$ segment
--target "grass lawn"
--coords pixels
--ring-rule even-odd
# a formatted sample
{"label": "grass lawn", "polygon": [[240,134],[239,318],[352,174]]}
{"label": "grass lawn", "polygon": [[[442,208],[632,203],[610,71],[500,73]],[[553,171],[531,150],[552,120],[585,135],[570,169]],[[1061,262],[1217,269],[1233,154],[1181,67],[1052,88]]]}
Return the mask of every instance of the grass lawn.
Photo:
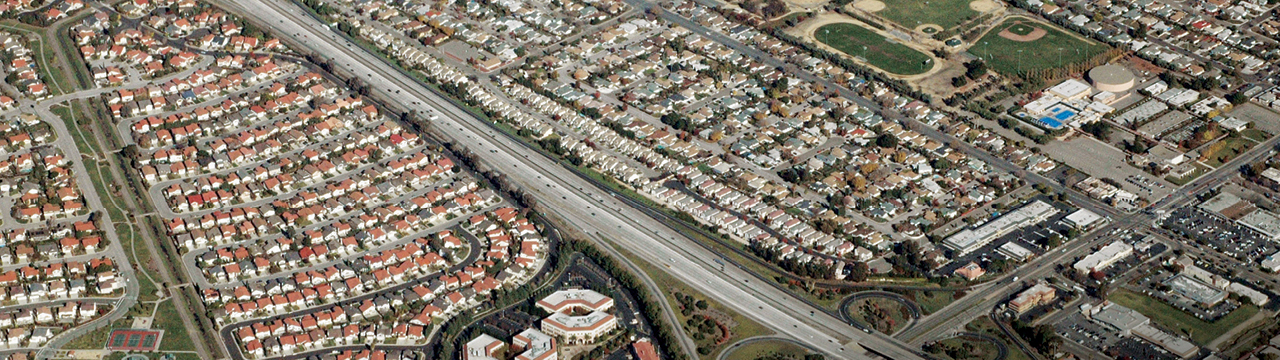
{"label": "grass lawn", "polygon": [[935,24],[946,30],[959,25],[965,21],[976,17],[980,14],[969,7],[971,0],[896,0],[894,1],[885,1],[886,7],[875,14],[906,27],[913,29],[920,25],[929,24]]}
{"label": "grass lawn", "polygon": [[775,340],[761,340],[737,347],[727,354],[727,359],[752,360],[766,358],[770,358],[787,357],[799,359],[810,352],[805,348],[787,341]]}
{"label": "grass lawn", "polygon": [[1256,144],[1254,141],[1238,136],[1224,138],[1218,142],[1225,144],[1221,146],[1212,145],[1205,147],[1203,151],[1216,150],[1203,155],[1205,164],[1215,168],[1219,167],[1230,161]]}
{"label": "grass lawn", "polygon": [[835,23],[822,26],[815,30],[814,36],[817,40],[851,56],[864,59],[871,65],[890,73],[902,75],[912,75],[924,73],[929,70],[935,65],[929,56],[899,43],[891,42],[884,37],[866,28],[850,23]]}
{"label": "grass lawn", "polygon": [[92,330],[79,337],[72,340],[62,347],[64,349],[104,349],[107,339],[111,331],[116,328],[128,328],[132,321],[122,318],[113,322],[108,326]]}
{"label": "grass lawn", "polygon": [[1008,351],[1008,355],[1005,360],[1032,360],[1027,354],[1023,352],[1014,344],[1012,339],[1007,338],[1004,334],[991,319],[985,316],[981,316],[966,325],[966,330],[976,333],[987,335],[998,339],[1005,344]]}
{"label": "grass lawn", "polygon": [[967,352],[967,356],[961,355],[954,357],[949,356],[945,351],[939,351],[930,353],[944,359],[963,360],[996,360],[999,354],[999,350],[995,345],[990,342],[966,337],[954,337],[937,342],[942,348],[961,349],[967,344],[972,346],[972,350]]}
{"label": "grass lawn", "polygon": [[860,322],[871,325],[878,331],[885,334],[892,334],[910,321],[910,314],[908,309],[898,302],[882,297],[867,297],[849,303],[848,314]]}
{"label": "grass lawn", "polygon": [[1272,134],[1269,134],[1264,131],[1257,129],[1247,129],[1239,133],[1243,136],[1258,142],[1263,142],[1270,138]]}
{"label": "grass lawn", "polygon": [[[1083,62],[1107,50],[1107,46],[1091,40],[1085,40],[1069,34],[1055,26],[1020,17],[1011,17],[996,26],[971,46],[967,52],[986,60],[991,69],[1006,75],[1016,75],[1031,70],[1051,69],[1070,64]],[[1002,30],[1013,27],[1027,28],[1029,25],[1047,30],[1047,34],[1038,39],[1025,42],[1007,39],[998,35]]]}
{"label": "grass lawn", "polygon": [[1183,177],[1178,177],[1168,176],[1164,179],[1168,181],[1175,185],[1180,186],[1184,185],[1192,181],[1207,172],[1212,169],[1199,164],[1192,164],[1197,168],[1188,175]]}
{"label": "grass lawn", "polygon": [[1110,294],[1109,300],[1121,305],[1135,310],[1147,316],[1163,327],[1176,332],[1180,335],[1189,335],[1192,341],[1201,345],[1205,345],[1251,317],[1260,310],[1255,305],[1244,305],[1214,322],[1207,322],[1171,306],[1157,299],[1126,289],[1119,289]]}
{"label": "grass lawn", "polygon": [[[774,334],[772,331],[713,300],[706,297],[702,294],[658,268],[624,249],[615,245],[614,248],[629,259],[644,271],[660,288],[669,290],[662,292],[668,303],[673,309],[680,323],[674,325],[683,329],[688,317],[683,316],[679,310],[679,301],[675,298],[674,293],[690,294],[697,298],[706,300],[708,304],[708,309],[714,309],[729,316],[737,325],[730,329],[732,336],[723,345],[716,345],[709,343],[713,350],[700,357],[705,360],[715,359],[718,354],[727,346],[743,339],[757,336]],[[700,347],[709,344],[708,339],[703,341],[695,341]]]}
{"label": "grass lawn", "polygon": [[153,328],[165,330],[159,350],[164,351],[194,351],[195,347],[188,333],[188,330],[182,321],[172,300],[162,301],[158,306],[153,321]]}
{"label": "grass lawn", "polygon": [[909,299],[913,300],[920,309],[923,314],[931,314],[943,308],[953,302],[955,294],[951,291],[912,291],[905,295]]}

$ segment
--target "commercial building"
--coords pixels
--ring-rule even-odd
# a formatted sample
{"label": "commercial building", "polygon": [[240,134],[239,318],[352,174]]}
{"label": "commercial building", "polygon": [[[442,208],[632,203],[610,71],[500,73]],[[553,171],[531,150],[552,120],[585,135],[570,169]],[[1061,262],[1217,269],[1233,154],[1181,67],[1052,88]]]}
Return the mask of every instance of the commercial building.
{"label": "commercial building", "polygon": [[1007,307],[1020,315],[1037,306],[1048,304],[1052,302],[1056,297],[1056,289],[1043,283],[1037,283],[1037,284],[1021,292],[1013,299],[1007,303]]}
{"label": "commercial building", "polygon": [[497,360],[497,357],[506,346],[505,342],[486,334],[481,334],[465,344],[464,360]]}
{"label": "commercial building", "polygon": [[1095,252],[1090,254],[1073,264],[1073,268],[1082,273],[1090,273],[1096,271],[1102,271],[1114,263],[1119,261],[1132,254],[1134,250],[1133,246],[1127,243],[1120,241],[1116,241],[1105,246]]}
{"label": "commercial building", "polygon": [[1159,346],[1184,359],[1192,357],[1198,353],[1198,347],[1186,340],[1176,337],[1147,324],[1133,328],[1132,334],[1155,345]]}
{"label": "commercial building", "polygon": [[949,237],[943,242],[943,246],[951,251],[956,255],[963,255],[981,248],[998,238],[1015,230],[1041,222],[1058,213],[1058,209],[1042,201],[1037,200],[1020,208],[988,222],[977,228],[963,230]]}
{"label": "commercial building", "polygon": [[1277,252],[1268,256],[1261,261],[1261,266],[1266,270],[1273,273],[1280,272],[1280,252]]}
{"label": "commercial building", "polygon": [[555,339],[549,335],[535,329],[527,329],[512,338],[511,347],[513,351],[522,351],[514,360],[558,360]]}
{"label": "commercial building", "polygon": [[567,289],[565,290],[559,290],[538,301],[537,306],[549,312],[569,312],[575,310],[602,311],[606,311],[614,307],[614,300],[609,297],[592,290],[586,289]]}
{"label": "commercial building", "polygon": [[541,320],[541,330],[550,335],[558,337],[571,345],[592,343],[599,337],[610,332],[618,326],[616,317],[604,312],[614,307],[614,300],[597,292],[587,289],[569,289],[557,291],[538,301],[537,306],[553,314]]}
{"label": "commercial building", "polygon": [[1066,216],[1063,220],[1067,225],[1080,229],[1086,229],[1094,225],[1104,218],[1098,214],[1086,209],[1082,208]]}
{"label": "commercial building", "polygon": [[598,338],[617,328],[617,318],[610,314],[598,311],[594,311],[586,315],[575,315],[557,312],[543,319],[541,323],[542,332],[564,339],[566,343],[572,345],[593,343]]}
{"label": "commercial building", "polygon": [[635,341],[637,342],[633,343],[633,350],[635,354],[635,358],[639,360],[660,360],[660,357],[657,352],[651,341],[646,338]]}
{"label": "commercial building", "polygon": [[1082,309],[1085,316],[1099,323],[1107,326],[1121,335],[1130,335],[1132,330],[1140,326],[1149,324],[1150,319],[1138,312],[1123,306],[1106,301],[1095,307],[1085,307]]}
{"label": "commercial building", "polygon": [[954,272],[955,275],[963,277],[967,280],[971,281],[976,279],[980,277],[987,272],[979,265],[975,262],[972,261],[967,264],[956,269]]}
{"label": "commercial building", "polygon": [[1228,294],[1221,289],[1214,287],[1195,278],[1179,274],[1168,279],[1165,282],[1175,294],[1195,302],[1205,307],[1211,307],[1223,301],[1227,298]]}
{"label": "commercial building", "polygon": [[1237,222],[1244,226],[1259,232],[1272,239],[1280,239],[1280,216],[1270,211],[1263,209],[1257,209],[1241,217]]}
{"label": "commercial building", "polygon": [[1014,242],[1010,241],[997,248],[997,253],[1011,260],[1021,262],[1026,260],[1035,254],[1032,251]]}

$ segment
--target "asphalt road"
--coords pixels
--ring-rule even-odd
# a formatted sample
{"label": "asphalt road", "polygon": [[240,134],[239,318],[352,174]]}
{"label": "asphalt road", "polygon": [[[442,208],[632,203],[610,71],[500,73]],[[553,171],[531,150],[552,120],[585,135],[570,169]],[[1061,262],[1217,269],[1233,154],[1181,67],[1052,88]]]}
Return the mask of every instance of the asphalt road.
{"label": "asphalt road", "polygon": [[[1021,266],[983,289],[976,289],[964,298],[956,301],[945,308],[917,322],[916,326],[899,334],[898,338],[913,344],[921,344],[927,341],[943,338],[962,327],[973,319],[984,315],[994,307],[1022,288],[1022,284],[1009,281],[1014,276],[1026,281],[1047,276],[1053,272],[1056,264],[1065,264],[1089,252],[1092,247],[1114,239],[1107,235],[1113,230],[1126,230],[1149,226],[1156,216],[1140,212],[1121,217],[1080,239],[1069,242],[1058,250],[1052,251]],[[1195,195],[1211,187],[1225,182],[1231,177],[1236,175],[1242,165],[1251,163],[1269,155],[1279,141],[1280,137],[1273,137],[1211,172],[1204,175],[1179,189],[1169,196],[1147,208],[1153,212],[1189,205],[1196,200]]]}
{"label": "asphalt road", "polygon": [[278,35],[298,42],[305,48],[329,58],[342,71],[354,73],[376,92],[389,99],[398,99],[401,106],[418,111],[443,114],[434,124],[460,144],[464,144],[481,156],[486,164],[509,176],[512,181],[530,192],[550,211],[584,232],[606,238],[670,272],[673,276],[760,323],[837,358],[870,358],[858,344],[895,359],[916,359],[921,358],[899,343],[878,334],[866,334],[772,286],[755,286],[749,282],[755,277],[736,267],[728,267],[722,273],[711,263],[718,257],[617,200],[594,189],[591,184],[573,174],[553,160],[534,153],[494,130],[486,123],[441,98],[371,54],[337,36],[292,4],[265,0],[237,0],[229,3],[228,8],[253,18],[276,30]]}

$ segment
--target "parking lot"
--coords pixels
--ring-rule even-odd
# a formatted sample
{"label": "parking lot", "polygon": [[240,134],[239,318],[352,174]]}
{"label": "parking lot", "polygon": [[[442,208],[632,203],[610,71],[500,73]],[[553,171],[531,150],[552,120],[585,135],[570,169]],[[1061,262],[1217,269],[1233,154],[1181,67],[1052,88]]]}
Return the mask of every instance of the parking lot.
{"label": "parking lot", "polygon": [[[1127,155],[1121,150],[1090,137],[1076,137],[1068,141],[1054,141],[1042,146],[1043,151],[1055,160],[1060,161],[1082,172],[1098,178],[1108,178],[1116,180],[1127,191],[1147,199],[1158,199],[1162,198],[1171,192],[1174,186],[1162,179],[1156,179],[1142,170],[1129,165],[1126,161]],[[1140,186],[1136,183],[1129,182],[1124,180],[1139,176],[1145,177],[1150,185]]]}
{"label": "parking lot", "polygon": [[1160,360],[1178,360],[1178,357],[1155,345],[1141,340],[1116,334],[1112,329],[1105,327],[1086,318],[1078,311],[1053,325],[1058,333],[1066,341],[1074,342],[1082,346],[1095,349],[1104,354],[1117,358]]}
{"label": "parking lot", "polygon": [[[1071,213],[1073,209],[1061,203],[1051,201],[1043,197],[1035,197],[1058,208],[1059,213],[1036,225],[1028,226],[1011,232],[993,241],[980,249],[958,257],[952,258],[951,262],[935,270],[935,274],[950,274],[960,267],[966,265],[971,261],[980,264],[991,273],[1000,269],[988,269],[991,260],[1005,258],[1005,256],[997,253],[998,248],[1008,242],[1013,242],[1032,252],[1031,258],[1037,257],[1049,250],[1042,245],[1051,236],[1056,233],[1064,237],[1071,226],[1063,224],[1061,220]],[[1009,262],[1010,266],[1015,263]]]}
{"label": "parking lot", "polygon": [[1188,206],[1176,210],[1161,222],[1161,226],[1172,233],[1191,239],[1218,252],[1245,262],[1253,263],[1266,256],[1276,252],[1277,248],[1273,242],[1265,235],[1234,222],[1215,215],[1209,214],[1193,206]]}

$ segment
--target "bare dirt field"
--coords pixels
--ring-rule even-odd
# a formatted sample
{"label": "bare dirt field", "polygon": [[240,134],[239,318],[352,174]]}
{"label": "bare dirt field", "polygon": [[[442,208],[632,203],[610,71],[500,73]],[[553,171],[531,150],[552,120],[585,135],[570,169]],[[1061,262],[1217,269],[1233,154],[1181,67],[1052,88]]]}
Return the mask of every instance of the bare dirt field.
{"label": "bare dirt field", "polygon": [[854,3],[853,6],[858,9],[869,12],[877,12],[885,9],[886,5],[884,2],[877,0],[862,0]]}

